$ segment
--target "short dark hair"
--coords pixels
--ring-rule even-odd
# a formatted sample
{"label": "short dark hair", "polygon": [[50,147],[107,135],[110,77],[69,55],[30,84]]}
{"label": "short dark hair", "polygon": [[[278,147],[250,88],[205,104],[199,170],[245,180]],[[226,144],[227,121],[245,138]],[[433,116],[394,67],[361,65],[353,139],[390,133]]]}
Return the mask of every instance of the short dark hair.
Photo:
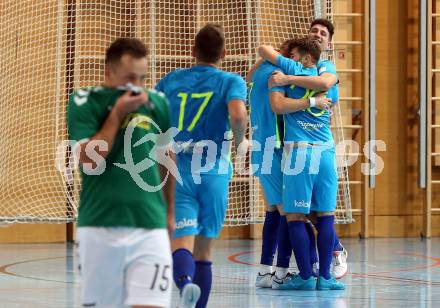
{"label": "short dark hair", "polygon": [[322,26],[326,27],[330,35],[330,40],[332,39],[334,32],[334,26],[330,20],[326,19],[318,18],[320,19],[317,19],[313,20],[310,26],[309,31],[314,25],[318,24]]}
{"label": "short dark hair", "polygon": [[309,54],[312,58],[315,64],[319,61],[321,53],[321,49],[319,43],[315,40],[307,37],[303,37],[305,38],[296,39],[291,43],[292,49],[297,47],[299,54],[304,55]]}
{"label": "short dark hair", "polygon": [[209,63],[217,63],[220,59],[224,50],[225,46],[225,38],[223,29],[221,25],[209,23],[199,30],[195,37],[195,48],[197,51],[197,56],[198,60]]}
{"label": "short dark hair", "polygon": [[291,50],[295,47],[294,44],[295,46],[296,39],[287,39],[289,40],[285,40],[280,46],[279,49],[281,54],[286,57],[290,57]]}
{"label": "short dark hair", "polygon": [[133,38],[119,38],[113,41],[109,47],[106,51],[105,62],[106,65],[112,64],[120,62],[123,55],[128,54],[137,59],[145,57],[149,54],[148,48],[144,44],[144,43],[137,39]]}

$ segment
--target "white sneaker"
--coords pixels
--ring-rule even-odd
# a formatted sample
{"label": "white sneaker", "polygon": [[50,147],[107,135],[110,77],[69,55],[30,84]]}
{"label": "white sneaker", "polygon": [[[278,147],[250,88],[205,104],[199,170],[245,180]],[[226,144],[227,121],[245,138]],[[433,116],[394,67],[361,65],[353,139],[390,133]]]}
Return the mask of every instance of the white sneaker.
{"label": "white sneaker", "polygon": [[347,261],[348,253],[344,247],[342,251],[334,251],[333,253],[332,268],[332,273],[331,273],[336,279],[340,279],[341,278],[347,273],[348,267]]}
{"label": "white sneaker", "polygon": [[272,280],[274,276],[274,273],[267,273],[262,275],[259,272],[256,278],[255,286],[261,288],[271,288],[272,286]]}
{"label": "white sneaker", "polygon": [[199,286],[193,283],[187,283],[183,288],[180,298],[178,308],[195,308],[196,304],[200,297],[201,293]]}

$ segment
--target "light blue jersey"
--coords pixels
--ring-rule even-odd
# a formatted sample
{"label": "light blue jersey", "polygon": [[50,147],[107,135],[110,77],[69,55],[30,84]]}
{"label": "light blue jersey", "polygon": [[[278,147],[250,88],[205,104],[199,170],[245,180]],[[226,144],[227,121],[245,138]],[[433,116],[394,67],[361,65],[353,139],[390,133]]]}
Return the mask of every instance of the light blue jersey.
{"label": "light blue jersey", "polygon": [[269,94],[268,81],[273,72],[280,69],[266,60],[252,75],[249,91],[250,116],[252,131],[252,138],[253,142],[258,142],[261,146],[261,150],[257,151],[253,151],[251,156],[252,162],[255,166],[259,166],[255,174],[260,175],[265,150],[267,141],[268,150],[281,148],[281,143],[283,136],[283,129],[282,116],[277,115],[272,111],[269,99]]}
{"label": "light blue jersey", "polygon": [[[334,74],[338,79],[338,77],[335,65],[330,61],[328,60],[320,60],[317,64],[318,74],[319,76],[325,73],[327,73]],[[327,97],[332,99],[332,104],[337,104],[339,100],[339,88],[338,83],[339,85],[339,79],[329,90],[327,93]]]}
{"label": "light blue jersey", "polygon": [[[324,212],[332,212],[336,209],[337,177],[334,144],[330,128],[330,116],[328,111],[317,108],[309,108],[305,110],[291,113],[284,115],[285,127],[285,142],[325,143],[326,147],[318,147],[314,146],[286,148],[284,152],[283,181],[283,208],[286,213],[302,213],[306,214],[311,211]],[[332,73],[331,61],[320,61],[316,68],[305,68],[298,62],[279,56],[278,61],[278,66],[289,75],[317,76],[319,71]],[[315,91],[295,86],[291,86],[284,90],[290,98],[296,99],[313,97]],[[331,88],[327,95],[335,104],[338,100],[337,86]],[[275,88],[271,90],[283,92],[283,88]]]}
{"label": "light blue jersey", "polygon": [[[215,167],[205,173],[218,174],[219,165],[224,166],[224,164],[219,164],[220,160],[229,160],[229,149],[223,149],[225,141],[228,137],[228,133],[230,129],[228,109],[228,102],[235,99],[246,101],[247,90],[245,81],[239,75],[223,71],[215,67],[203,65],[197,65],[187,69],[175,70],[164,77],[155,88],[165,93],[170,103],[171,125],[179,130],[175,140],[179,145],[188,142],[192,144],[202,141],[207,141],[215,143],[216,147]],[[192,150],[188,153],[178,153],[177,158],[179,172],[191,172]],[[205,153],[203,159],[203,164],[207,163]]]}
{"label": "light blue jersey", "polygon": [[[246,83],[239,75],[226,72],[211,66],[197,65],[191,68],[178,70],[171,72],[160,81],[156,88],[165,93],[170,103],[171,125],[179,130],[175,140],[184,152],[177,153],[177,162],[178,170],[182,176],[182,183],[177,183],[175,191],[175,208],[176,224],[175,239],[185,236],[200,235],[211,238],[217,238],[223,224],[228,203],[228,189],[231,172],[229,153],[230,148],[229,134],[230,127],[229,120],[228,103],[236,99],[245,102],[247,93]],[[198,149],[190,146],[202,142],[208,145],[202,152]],[[200,161],[199,168],[194,168],[194,160]]]}
{"label": "light blue jersey", "polygon": [[280,131],[278,124],[277,115],[272,111],[269,99],[269,93],[268,82],[273,72],[281,69],[269,62],[265,61],[254,73],[251,79],[249,94],[249,102],[251,110],[250,115],[252,130],[252,139],[264,144],[267,138],[274,136],[276,136],[276,141],[281,141]]}
{"label": "light blue jersey", "polygon": [[[312,107],[304,110],[288,114],[284,116],[285,124],[285,141],[304,142],[317,143],[315,142],[329,143],[333,143],[333,139],[330,127],[330,115],[328,111],[318,108]],[[279,56],[277,60],[280,68],[289,75],[308,76],[317,76],[319,71],[332,73],[334,66],[332,71],[330,61],[321,61],[317,64],[321,66],[310,68],[305,68],[300,63],[284,57]],[[295,86],[285,87],[287,96],[294,99],[306,98],[313,97],[316,93],[315,91]],[[327,97],[332,99],[332,103],[337,103],[338,99],[338,88],[334,85],[327,94]],[[272,91],[283,91],[276,88]]]}

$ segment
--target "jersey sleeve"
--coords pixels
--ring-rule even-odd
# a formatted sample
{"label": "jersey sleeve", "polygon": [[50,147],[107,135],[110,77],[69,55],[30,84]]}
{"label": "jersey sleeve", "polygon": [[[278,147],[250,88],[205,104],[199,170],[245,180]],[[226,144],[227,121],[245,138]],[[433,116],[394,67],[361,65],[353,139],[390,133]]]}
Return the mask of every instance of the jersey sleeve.
{"label": "jersey sleeve", "polygon": [[166,132],[171,126],[170,119],[169,107],[169,103],[164,93],[159,91],[153,90],[149,90],[149,96],[152,101],[153,101],[154,105],[154,111],[155,117],[154,119],[158,125],[162,132]]}
{"label": "jersey sleeve", "polygon": [[168,74],[162,78],[157,84],[155,87],[155,89],[156,91],[165,93],[165,89],[166,81],[167,80],[169,75]]}
{"label": "jersey sleeve", "polygon": [[335,85],[328,91],[327,96],[327,98],[331,98],[332,99],[332,103],[333,105],[338,103],[339,99],[339,87],[336,85]]}
{"label": "jersey sleeve", "polygon": [[88,139],[94,136],[98,131],[100,127],[99,119],[90,97],[90,90],[78,90],[71,94],[68,104],[67,117],[67,123],[69,139],[71,140],[80,141]]}
{"label": "jersey sleeve", "polygon": [[277,86],[279,87],[274,87],[269,89],[269,92],[277,92],[286,93],[287,87],[285,86]]}
{"label": "jersey sleeve", "polygon": [[157,140],[156,141],[158,146],[162,147],[163,146],[168,147],[172,141],[172,137],[169,131],[168,131],[171,126],[170,116],[169,109],[169,103],[164,93],[154,90],[150,90],[148,94],[155,98],[154,99],[155,108],[154,109],[154,119],[159,127],[161,131],[157,136]]}
{"label": "jersey sleeve", "polygon": [[237,99],[246,102],[247,92],[246,82],[245,82],[243,78],[238,75],[234,74],[232,74],[228,84],[226,98],[226,102],[228,103],[233,100]]}
{"label": "jersey sleeve", "polygon": [[301,71],[303,67],[304,66],[300,63],[293,60],[280,55],[277,58],[277,66],[281,68],[285,74],[290,75],[298,75]]}
{"label": "jersey sleeve", "polygon": [[337,76],[336,68],[334,64],[330,61],[326,60],[322,61],[321,61],[318,66],[318,75],[324,74],[325,73],[329,73],[333,74]]}

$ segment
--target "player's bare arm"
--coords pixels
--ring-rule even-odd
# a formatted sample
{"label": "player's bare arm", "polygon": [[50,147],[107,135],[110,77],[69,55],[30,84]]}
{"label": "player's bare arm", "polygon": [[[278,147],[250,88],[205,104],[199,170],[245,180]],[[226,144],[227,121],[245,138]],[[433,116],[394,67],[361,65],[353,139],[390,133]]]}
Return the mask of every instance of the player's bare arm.
{"label": "player's bare arm", "polygon": [[284,96],[284,93],[278,92],[271,92],[270,95],[270,101],[271,107],[274,113],[279,114],[284,114],[291,113],[299,111],[306,109],[310,107],[315,107],[328,110],[331,105],[331,99],[321,96],[313,98],[307,99],[292,99]]}
{"label": "player's bare arm", "polygon": [[[175,178],[171,175],[175,173],[169,171],[165,166],[159,164],[159,168],[161,179],[161,181],[164,181],[168,173],[168,177],[163,188],[163,192],[164,198],[167,204],[167,226],[170,237],[173,235],[175,228]],[[170,151],[166,151],[168,152],[164,155],[169,155],[174,162],[173,167],[177,168],[176,162],[176,158],[174,153]]]}
{"label": "player's bare arm", "polygon": [[251,81],[252,77],[255,72],[261,65],[264,61],[264,59],[259,59],[251,68],[246,77],[246,81],[249,82]]}
{"label": "player's bare arm", "polygon": [[228,109],[231,129],[233,133],[235,143],[237,147],[244,141],[245,137],[246,130],[248,122],[248,118],[247,113],[244,102],[241,100],[236,99],[232,100],[228,103]]}
{"label": "player's bare arm", "polygon": [[133,96],[131,92],[127,92],[119,97],[111,111],[98,132],[87,142],[81,144],[79,163],[92,163],[92,168],[96,168],[96,162],[87,156],[85,149],[89,142],[96,140],[102,140],[107,146],[103,149],[96,145],[94,150],[105,159],[111,150],[122,121],[126,115],[138,109],[142,105],[149,101],[146,93],[142,91],[140,94]]}
{"label": "player's bare arm", "polygon": [[309,89],[314,89],[322,91],[327,91],[333,86],[337,83],[337,76],[333,74],[329,73],[325,73],[319,76],[302,76],[286,75],[281,72],[275,72],[269,81],[269,87],[272,87],[288,85],[293,85]]}
{"label": "player's bare arm", "polygon": [[277,59],[280,54],[274,47],[267,45],[263,45],[258,48],[258,52],[259,54],[263,59],[268,61],[275,65],[277,65]]}

